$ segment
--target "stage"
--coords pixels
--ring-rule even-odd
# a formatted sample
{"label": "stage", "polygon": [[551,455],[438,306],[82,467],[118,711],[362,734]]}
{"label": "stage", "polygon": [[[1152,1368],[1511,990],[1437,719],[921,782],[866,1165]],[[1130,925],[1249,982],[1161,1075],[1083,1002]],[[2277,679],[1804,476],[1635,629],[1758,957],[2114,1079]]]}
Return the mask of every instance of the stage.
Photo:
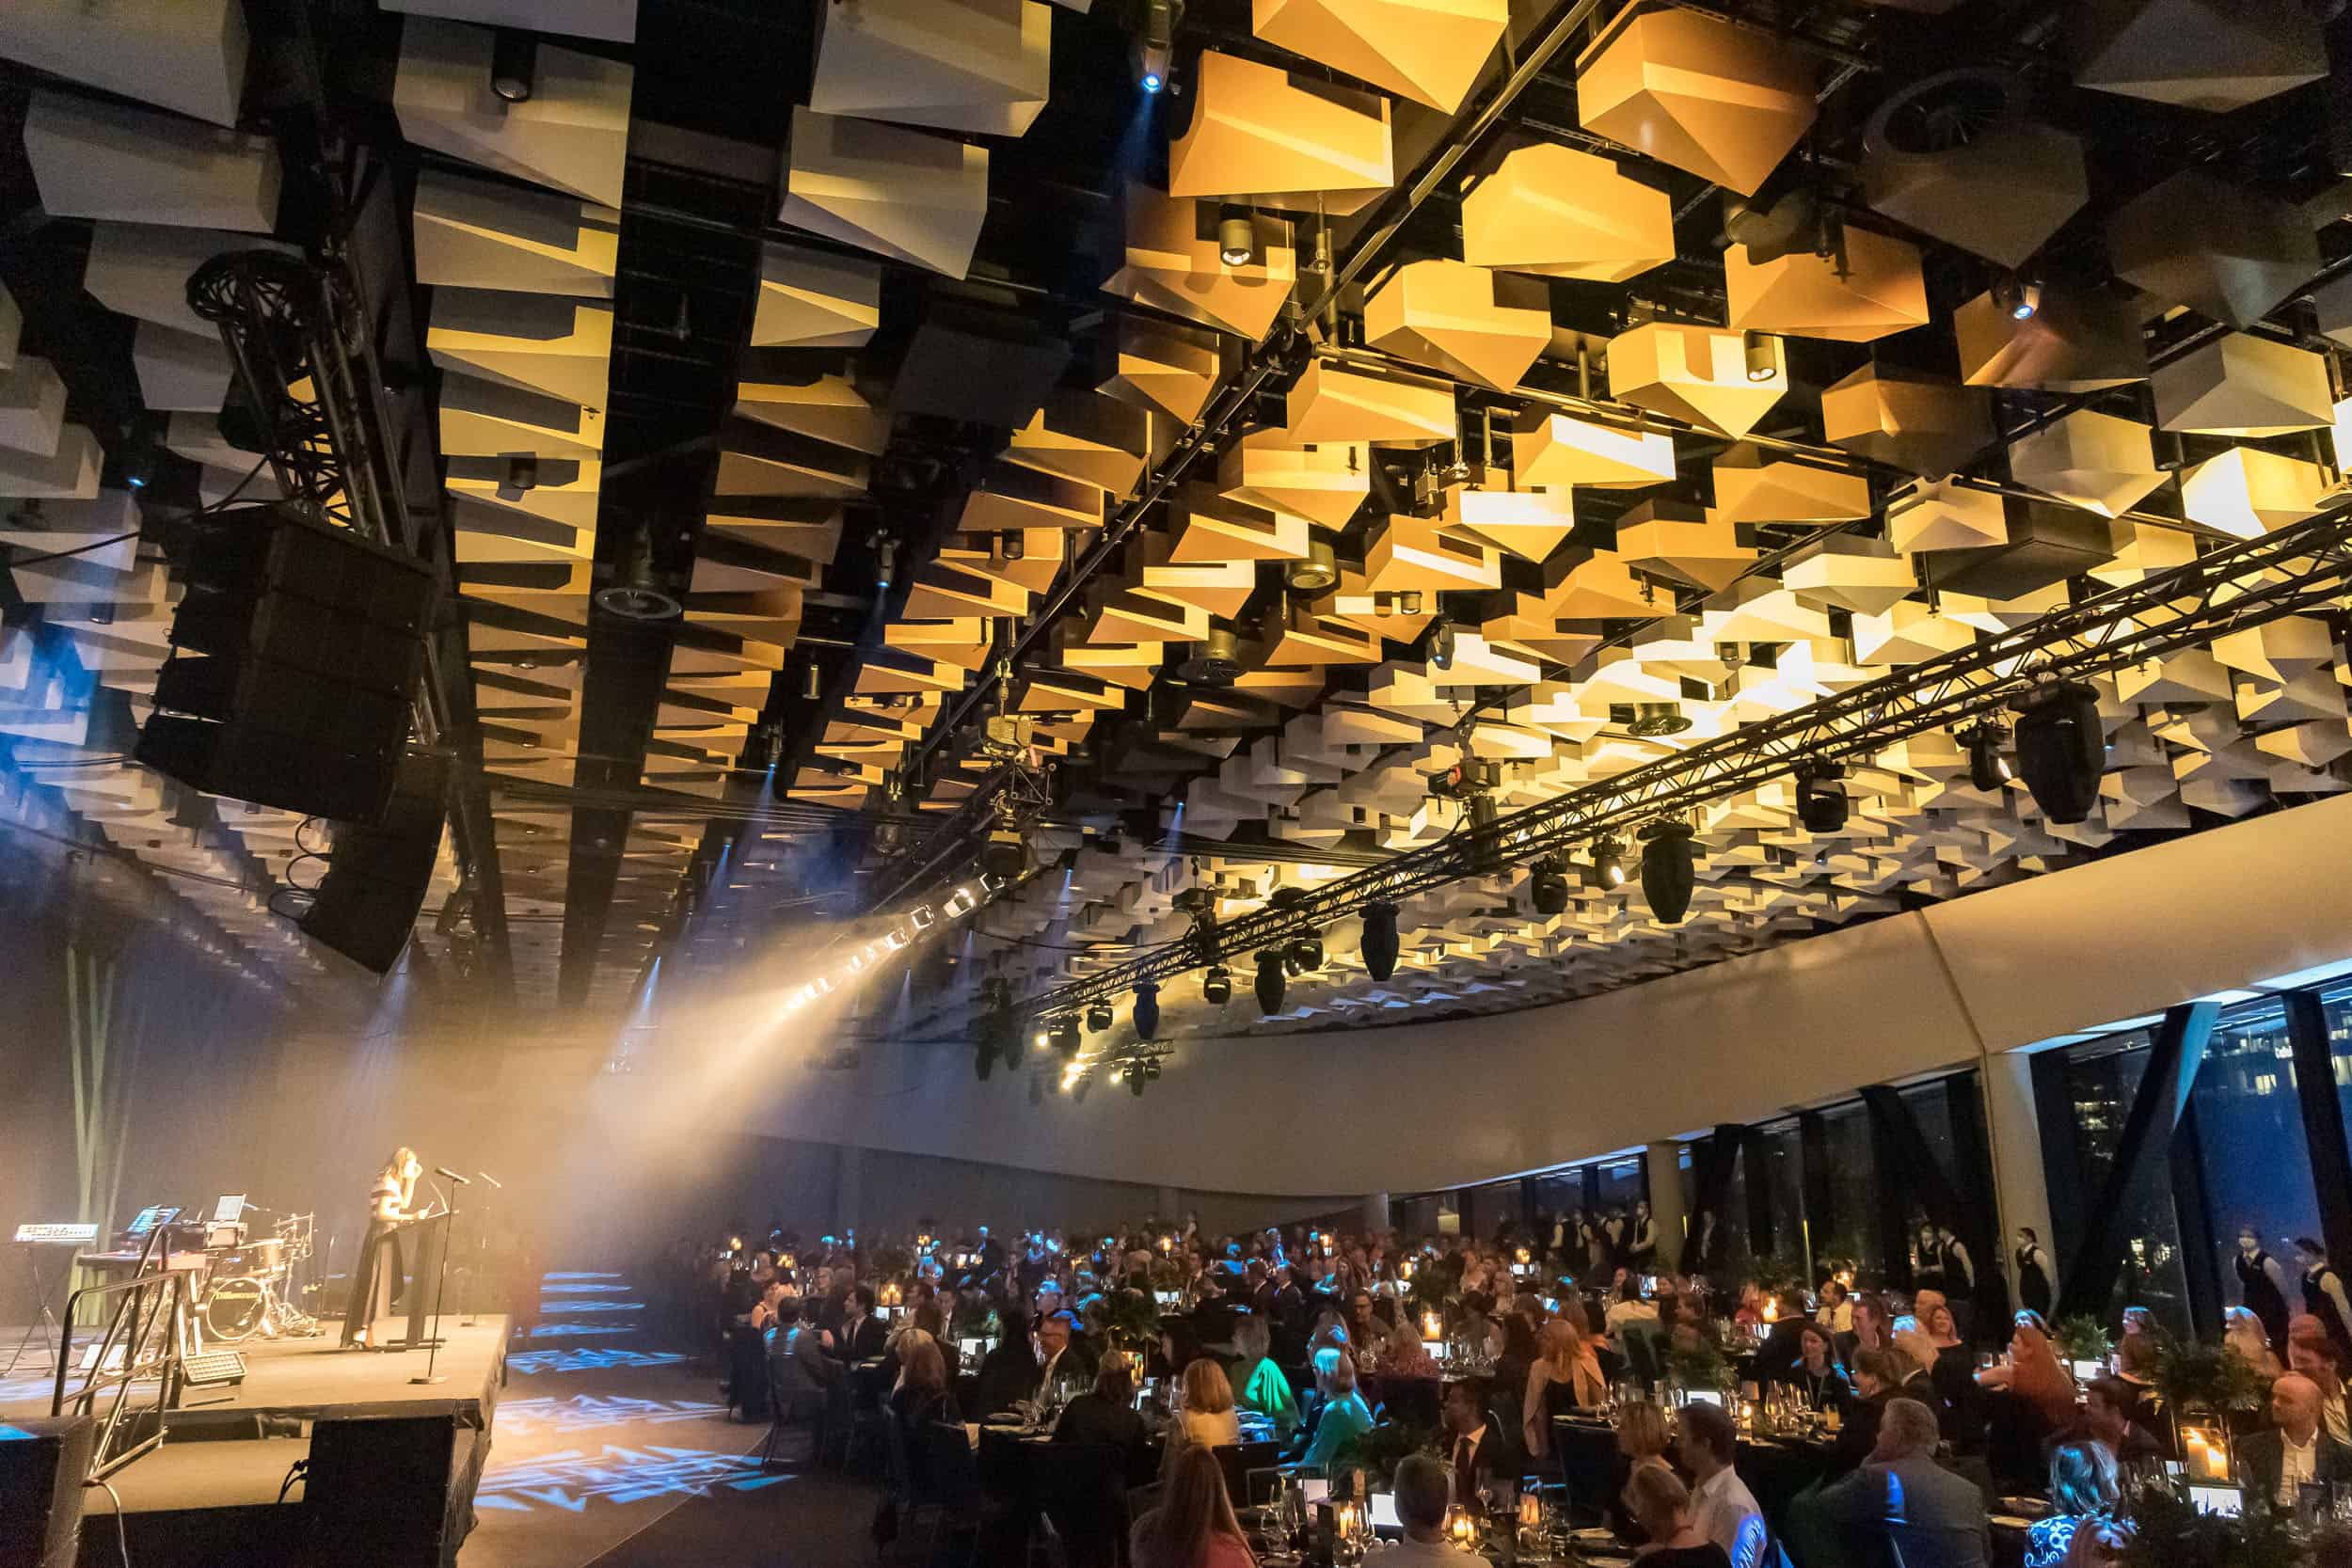
{"label": "stage", "polygon": [[[485,1314],[471,1327],[445,1319],[433,1385],[411,1383],[427,1369],[427,1351],[341,1351],[336,1323],[319,1339],[252,1340],[239,1347],[248,1370],[241,1386],[185,1388],[180,1409],[166,1414],[164,1444],[107,1478],[119,1496],[131,1556],[144,1567],[167,1562],[293,1563],[309,1560],[325,1535],[345,1535],[347,1521],[407,1519],[415,1524],[401,1542],[371,1541],[371,1550],[353,1558],[346,1536],[337,1556],[342,1561],[451,1563],[467,1530],[505,1370],[507,1319]],[[87,1493],[81,1562],[117,1561],[113,1502],[103,1489]],[[0,1386],[0,1423],[49,1416],[51,1385],[20,1370]],[[295,1464],[310,1460],[322,1425],[333,1428],[313,1477],[288,1481]],[[128,1410],[152,1400],[153,1385],[135,1386]],[[359,1475],[380,1484],[362,1497],[352,1486]]]}

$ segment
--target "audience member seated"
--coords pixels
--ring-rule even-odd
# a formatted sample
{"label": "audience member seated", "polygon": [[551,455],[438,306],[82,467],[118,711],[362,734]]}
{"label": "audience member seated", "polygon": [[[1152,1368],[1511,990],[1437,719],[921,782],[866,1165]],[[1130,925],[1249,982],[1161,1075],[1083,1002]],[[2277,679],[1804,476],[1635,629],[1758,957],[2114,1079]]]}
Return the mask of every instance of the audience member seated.
{"label": "audience member seated", "polygon": [[870,1286],[857,1285],[850,1291],[840,1327],[834,1335],[834,1350],[845,1361],[853,1366],[881,1357],[886,1349],[889,1327],[874,1315],[876,1293]]}
{"label": "audience member seated", "polygon": [[2159,1471],[2166,1458],[2163,1447],[2143,1428],[2131,1421],[2130,1415],[2137,1400],[2133,1386],[2113,1376],[2095,1378],[2086,1388],[2080,1421],[2082,1431],[2089,1438],[2105,1446],[2126,1475],[2137,1475],[2152,1469]]}
{"label": "audience member seated", "polygon": [[1096,1370],[1092,1350],[1074,1337],[1075,1319],[1066,1311],[1040,1320],[1037,1325],[1036,1375],[1031,1393],[1049,1392],[1058,1385],[1072,1383],[1090,1385]]}
{"label": "audience member seated", "polygon": [[1007,1307],[1001,1314],[1002,1338],[985,1354],[977,1370],[976,1402],[981,1415],[999,1413],[1032,1396],[1038,1385],[1038,1361],[1025,1315],[1016,1307]]}
{"label": "audience member seated", "polygon": [[2171,1423],[2164,1412],[2162,1398],[2155,1386],[2155,1373],[2160,1354],[2159,1341],[2153,1335],[2128,1335],[2122,1338],[2115,1348],[2115,1377],[2130,1388],[2133,1402],[2127,1416],[2134,1425],[2148,1433],[2166,1459],[2175,1458]]}
{"label": "audience member seated", "polygon": [[1407,1322],[1386,1338],[1382,1358],[1377,1368],[1382,1374],[1392,1377],[1436,1379],[1439,1374],[1439,1368],[1416,1327]]}
{"label": "audience member seated", "polygon": [[1268,1417],[1274,1423],[1278,1438],[1287,1441],[1297,1429],[1302,1418],[1287,1375],[1270,1357],[1271,1336],[1266,1323],[1253,1313],[1234,1320],[1233,1341],[1238,1354],[1229,1382],[1235,1391],[1236,1406]]}
{"label": "audience member seated", "polygon": [[1106,1359],[1089,1392],[1071,1400],[1055,1425],[1052,1441],[1115,1449],[1130,1459],[1149,1444],[1149,1434],[1145,1422],[1134,1407],[1134,1384],[1125,1358],[1116,1356]]}
{"label": "audience member seated", "polygon": [[1899,1396],[1903,1379],[1913,1373],[1910,1362],[1901,1352],[1888,1349],[1861,1351],[1853,1366],[1856,1398],[1846,1407],[1833,1446],[1834,1465],[1832,1474],[1844,1474],[1865,1463],[1875,1449],[1886,1402]]}
{"label": "audience member seated", "polygon": [[1672,1471],[1666,1455],[1671,1442],[1666,1418],[1659,1405],[1644,1401],[1620,1405],[1615,1421],[1616,1467],[1606,1513],[1610,1526],[1628,1540],[1646,1540],[1644,1528],[1626,1505],[1627,1486],[1645,1467]]}
{"label": "audience member seated", "polygon": [[1850,1290],[1840,1278],[1833,1277],[1822,1283],[1819,1293],[1820,1304],[1816,1311],[1816,1320],[1836,1338],[1853,1333],[1854,1304]]}
{"label": "audience member seated", "polygon": [[1893,1348],[1891,1337],[1891,1315],[1881,1298],[1867,1292],[1854,1296],[1851,1306],[1851,1330],[1841,1338],[1839,1344],[1841,1361],[1850,1368],[1855,1366],[1860,1353],[1868,1350],[1889,1350]]}
{"label": "audience member seated", "polygon": [[1934,1454],[1940,1438],[1935,1412],[1914,1399],[1895,1399],[1886,1404],[1873,1453],[1861,1468],[1806,1500],[1820,1517],[1865,1547],[1863,1561],[1890,1560],[1910,1568],[1989,1568],[1990,1521],[1979,1485],[1936,1465]]}
{"label": "audience member seated", "polygon": [[2320,1389],[2310,1378],[2291,1371],[2273,1382],[2270,1402],[2272,1428],[2238,1439],[2234,1449],[2241,1479],[2251,1497],[2269,1499],[2284,1512],[2296,1508],[2303,1485],[2352,1483],[2352,1449],[2326,1434],[2321,1428]]}
{"label": "audience member seated", "polygon": [[[2259,1317],[2248,1307],[2237,1306],[2225,1309],[2223,1348],[2243,1361],[2265,1381],[2273,1381],[2287,1369],[2280,1363]],[[2341,1441],[2345,1433],[2335,1432]]]}
{"label": "audience member seated", "polygon": [[1207,1448],[1180,1444],[1168,1464],[1158,1506],[1136,1519],[1129,1537],[1133,1568],[1254,1568],[1254,1559],[1228,1495],[1218,1460]]}
{"label": "audience member seated", "polygon": [[834,1419],[848,1416],[848,1371],[842,1363],[826,1351],[824,1331],[802,1320],[803,1304],[798,1298],[785,1297],[776,1305],[776,1325],[767,1346],[771,1375],[779,1398],[787,1403],[783,1416],[794,1420]]}
{"label": "audience member seated", "polygon": [[1853,1399],[1853,1390],[1843,1369],[1835,1361],[1832,1333],[1817,1322],[1802,1320],[1798,1336],[1799,1354],[1795,1364],[1780,1373],[1777,1380],[1796,1389],[1811,1408],[1818,1410],[1843,1409]]}
{"label": "audience member seated", "polygon": [[2114,1456],[2097,1442],[2066,1442],[2053,1449],[2048,1471],[2049,1513],[2030,1526],[2023,1568],[2065,1568],[2078,1530],[2112,1513],[2120,1498],[2119,1474]]}
{"label": "audience member seated", "polygon": [[2028,1310],[2016,1313],[2007,1363],[1979,1370],[1975,1379],[1980,1387],[2005,1389],[2038,1412],[2049,1432],[2058,1432],[2072,1422],[2075,1411],[2074,1383],[2068,1370],[2058,1358],[2046,1325],[2038,1313]]}
{"label": "audience member seated", "polygon": [[1532,1459],[1542,1459],[1549,1454],[1551,1418],[1574,1409],[1589,1409],[1607,1403],[1609,1393],[1607,1381],[1595,1350],[1566,1315],[1547,1321],[1541,1331],[1539,1355],[1529,1368],[1521,1405],[1521,1429],[1524,1450]]}
{"label": "audience member seated", "polygon": [[1515,1481],[1520,1472],[1518,1455],[1486,1408],[1477,1381],[1465,1379],[1446,1384],[1441,1405],[1445,1446],[1453,1469],[1456,1497],[1466,1501],[1484,1493],[1488,1482],[1499,1476]]}
{"label": "audience member seated", "polygon": [[1242,1439],[1232,1385],[1221,1366],[1214,1358],[1205,1357],[1193,1361],[1184,1371],[1179,1391],[1179,1418],[1170,1434],[1199,1446],[1212,1448],[1237,1444]]}
{"label": "audience member seated", "polygon": [[1691,1496],[1692,1522],[1700,1535],[1722,1550],[1734,1568],[1764,1568],[1775,1560],[1769,1552],[1768,1530],[1759,1504],[1735,1471],[1736,1428],[1730,1414],[1720,1406],[1693,1402],[1681,1411],[1677,1450],[1680,1463],[1695,1478]]}
{"label": "audience member seated", "polygon": [[1427,1565],[1448,1565],[1452,1568],[1480,1568],[1485,1560],[1452,1545],[1446,1539],[1445,1526],[1450,1500],[1458,1491],[1446,1466],[1429,1455],[1413,1454],[1399,1462],[1392,1480],[1393,1501],[1404,1539],[1376,1558],[1383,1568],[1423,1568]]}
{"label": "audience member seated", "polygon": [[1371,1411],[1358,1390],[1357,1371],[1352,1358],[1338,1351],[1327,1351],[1317,1356],[1314,1365],[1320,1410],[1301,1462],[1327,1469],[1337,1464],[1343,1452],[1375,1425]]}
{"label": "audience member seated", "polygon": [[[2321,1392],[2323,1428],[2338,1442],[2352,1443],[2352,1421],[2348,1421],[2345,1387],[2335,1347],[2322,1333],[2315,1337],[2290,1338],[2288,1349],[2289,1369],[2312,1380]],[[2276,1382],[2276,1373],[2269,1381]]]}
{"label": "audience member seated", "polygon": [[1899,1395],[1925,1404],[1938,1416],[1939,1423],[1948,1433],[1951,1418],[1932,1371],[1939,1354],[1933,1341],[1918,1325],[1915,1320],[1907,1316],[1896,1320],[1891,1335],[1896,1351],[1902,1356],[1908,1366],[1899,1391]]}
{"label": "audience member seated", "polygon": [[1703,1533],[1692,1518],[1691,1494],[1672,1469],[1660,1465],[1637,1469],[1629,1481],[1624,1493],[1624,1505],[1648,1539],[1637,1551],[1635,1560],[1651,1568],[1729,1568],[1730,1560],[1723,1547]]}

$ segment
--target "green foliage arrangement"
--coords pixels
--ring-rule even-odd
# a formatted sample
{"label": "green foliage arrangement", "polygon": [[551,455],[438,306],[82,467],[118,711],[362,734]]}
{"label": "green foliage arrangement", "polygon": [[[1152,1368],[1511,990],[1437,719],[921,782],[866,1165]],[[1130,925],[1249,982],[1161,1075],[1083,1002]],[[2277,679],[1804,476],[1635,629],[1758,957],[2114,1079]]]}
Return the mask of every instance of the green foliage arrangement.
{"label": "green foliage arrangement", "polygon": [[1425,1426],[1392,1418],[1376,1424],[1339,1449],[1339,1466],[1359,1465],[1366,1469],[1375,1489],[1385,1487],[1392,1479],[1398,1462],[1416,1453],[1442,1457],[1435,1433]]}
{"label": "green foliage arrangement", "polygon": [[2236,1518],[2201,1513],[2168,1488],[2153,1488],[2136,1496],[2126,1509],[2134,1530],[2122,1560],[2131,1568],[2287,1568],[2332,1560],[2317,1556],[2315,1543],[2300,1539],[2283,1515],[2271,1509],[2252,1509]]}
{"label": "green foliage arrangement", "polygon": [[2262,1409],[2268,1390],[2258,1371],[2241,1357],[2219,1346],[2189,1341],[2167,1340],[2160,1344],[2153,1380],[2159,1392],[2175,1412],[2201,1410],[2217,1413],[2248,1412]]}
{"label": "green foliage arrangement", "polygon": [[1675,1381],[1686,1389],[1722,1389],[1730,1387],[1733,1381],[1731,1368],[1720,1351],[1713,1344],[1702,1343],[1698,1348],[1675,1350],[1667,1357],[1668,1370]]}
{"label": "green foliage arrangement", "polygon": [[2113,1338],[2099,1315],[2085,1311],[2064,1318],[2053,1325],[2053,1335],[2065,1355],[2073,1359],[2104,1361],[2114,1352]]}
{"label": "green foliage arrangement", "polygon": [[1109,1291],[1103,1299],[1104,1335],[1118,1348],[1134,1351],[1146,1350],[1160,1334],[1160,1311],[1151,1294],[1134,1290]]}
{"label": "green foliage arrangement", "polygon": [[874,1283],[896,1282],[903,1286],[913,1282],[915,1257],[910,1248],[897,1245],[889,1245],[876,1248],[868,1260],[868,1275]]}

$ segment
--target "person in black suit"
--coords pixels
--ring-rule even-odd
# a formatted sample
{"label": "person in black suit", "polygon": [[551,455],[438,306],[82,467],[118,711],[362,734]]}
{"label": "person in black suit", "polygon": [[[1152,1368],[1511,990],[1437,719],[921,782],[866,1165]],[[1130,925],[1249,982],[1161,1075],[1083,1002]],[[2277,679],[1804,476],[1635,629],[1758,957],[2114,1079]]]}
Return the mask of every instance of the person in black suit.
{"label": "person in black suit", "polygon": [[2294,1509],[2303,1484],[2352,1484],[2352,1448],[2331,1438],[2320,1426],[2322,1394],[2317,1385],[2302,1374],[2290,1372],[2273,1382],[2271,1400],[2273,1427],[2240,1439],[2235,1449],[2241,1479],[2250,1496],[2276,1503],[2282,1510]]}
{"label": "person in black suit", "polygon": [[881,1357],[887,1347],[888,1328],[874,1313],[876,1295],[870,1286],[855,1286],[849,1295],[839,1325],[834,1336],[835,1352],[847,1362],[851,1365]]}
{"label": "person in black suit", "polygon": [[1064,1410],[1055,1427],[1052,1441],[1057,1444],[1074,1444],[1112,1449],[1132,1459],[1150,1440],[1143,1418],[1135,1410],[1133,1383],[1124,1360],[1115,1357],[1097,1373],[1091,1390],[1073,1399]]}
{"label": "person in black suit", "polygon": [[1017,1307],[1007,1307],[1001,1313],[1002,1338],[983,1355],[977,1372],[976,1404],[980,1414],[993,1414],[1010,1409],[1016,1401],[1030,1398],[1037,1385],[1037,1363],[1027,1318]]}
{"label": "person in black suit", "polygon": [[1862,1351],[1852,1366],[1857,1397],[1842,1410],[1839,1430],[1833,1444],[1834,1474],[1847,1473],[1866,1462],[1876,1446],[1884,1407],[1890,1399],[1899,1397],[1903,1379],[1912,1370],[1907,1358],[1892,1350]]}

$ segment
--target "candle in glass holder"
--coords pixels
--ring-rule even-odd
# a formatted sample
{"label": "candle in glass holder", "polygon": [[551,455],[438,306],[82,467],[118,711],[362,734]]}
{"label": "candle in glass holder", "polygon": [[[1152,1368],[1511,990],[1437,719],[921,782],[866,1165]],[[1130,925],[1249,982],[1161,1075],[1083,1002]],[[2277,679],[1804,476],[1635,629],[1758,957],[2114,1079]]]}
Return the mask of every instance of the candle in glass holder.
{"label": "candle in glass holder", "polygon": [[1449,1508],[1446,1528],[1448,1537],[1457,1547],[1466,1550],[1475,1549],[1478,1538],[1477,1521],[1469,1509],[1458,1504]]}
{"label": "candle in glass holder", "polygon": [[1173,1239],[1164,1234],[1158,1241],[1159,1250],[1165,1255],[1172,1253]]}
{"label": "candle in glass holder", "polygon": [[2229,1475],[2229,1461],[2224,1447],[2214,1439],[2214,1435],[2201,1429],[2184,1427],[2182,1433],[2190,1470],[2202,1478],[2227,1480]]}
{"label": "candle in glass holder", "polygon": [[1443,1329],[1439,1315],[1434,1310],[1423,1313],[1422,1331],[1425,1340],[1437,1340],[1442,1338]]}
{"label": "candle in glass holder", "polygon": [[1532,1487],[1519,1495],[1518,1514],[1519,1527],[1524,1531],[1539,1531],[1543,1523],[1542,1513],[1542,1501],[1540,1494]]}
{"label": "candle in glass holder", "polygon": [[1776,1299],[1767,1295],[1761,1310],[1761,1317],[1766,1323],[1777,1322],[1778,1310]]}

